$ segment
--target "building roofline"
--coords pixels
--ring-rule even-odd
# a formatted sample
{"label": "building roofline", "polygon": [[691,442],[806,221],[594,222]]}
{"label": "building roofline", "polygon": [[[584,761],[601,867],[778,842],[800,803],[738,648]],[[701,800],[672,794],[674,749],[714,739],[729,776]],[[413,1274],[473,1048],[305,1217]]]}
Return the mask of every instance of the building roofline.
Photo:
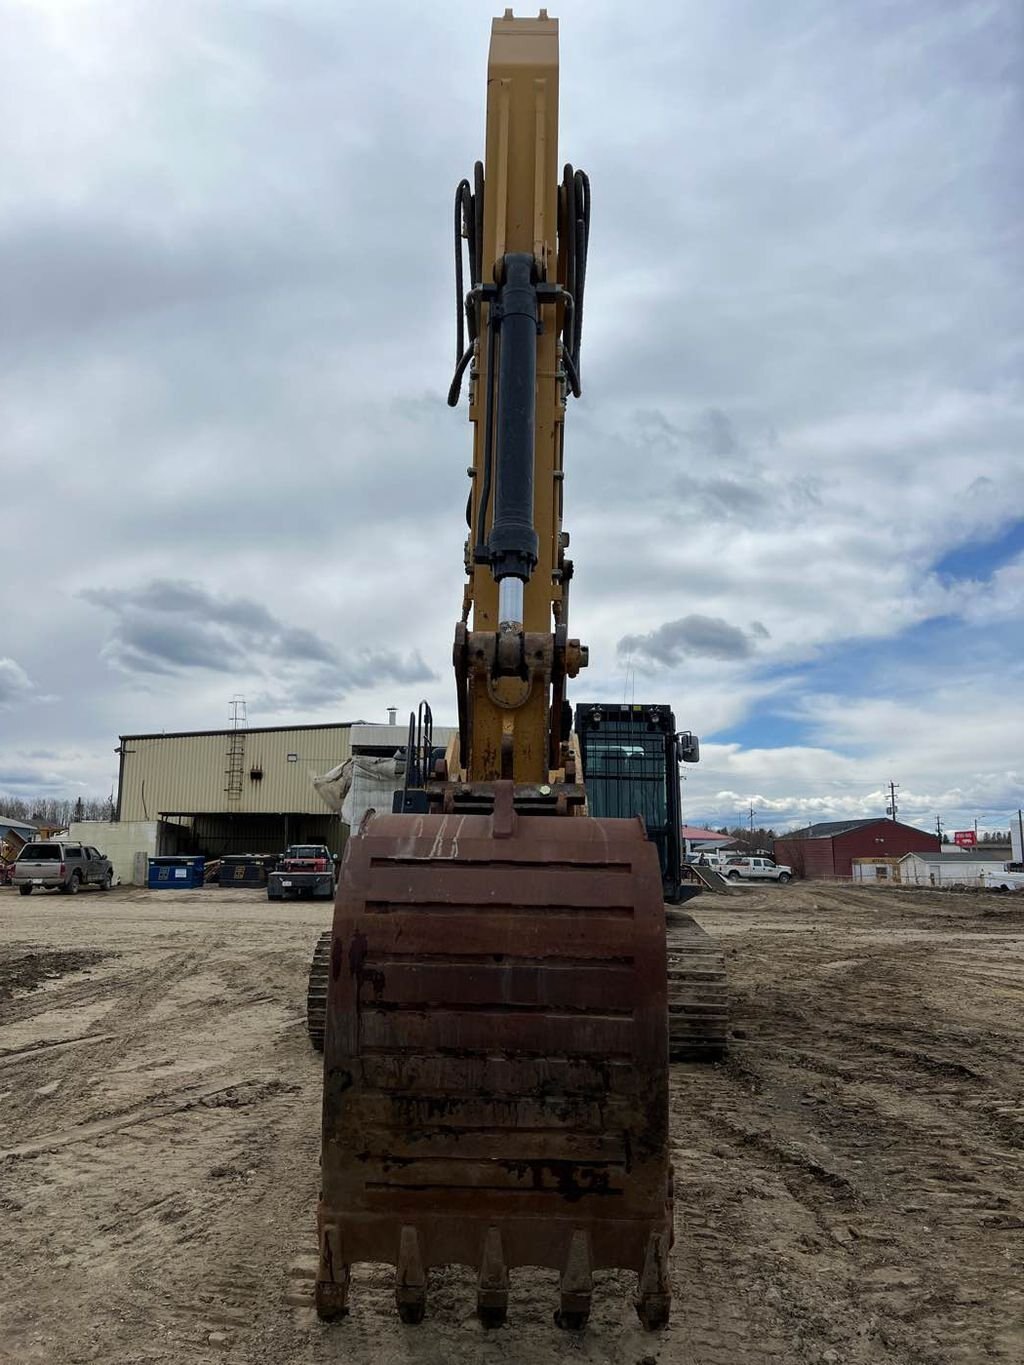
{"label": "building roofline", "polygon": [[[776,836],[777,840],[793,837],[811,839],[835,837],[839,833],[849,832],[854,829],[881,822],[895,823],[887,816],[854,818],[849,820],[815,821],[803,826]],[[821,829],[821,833],[811,835],[810,830]]]}
{"label": "building roofline", "polygon": [[[196,737],[227,736],[238,732],[231,727],[218,729],[176,732],[140,733],[119,735],[121,741]],[[365,722],[338,722],[315,724],[304,724],[289,726],[257,727],[246,727],[241,732],[247,734],[255,734],[325,730],[351,729],[353,725],[366,723]]]}
{"label": "building roofline", "polygon": [[936,851],[931,852],[918,850],[909,852],[903,855],[897,855],[901,861],[911,857],[916,857],[929,862],[933,862],[937,860],[948,860],[950,864],[965,865],[981,862],[994,862],[1003,863],[1011,860],[1002,855],[1005,850],[1005,845],[1000,852],[991,856],[985,856],[982,852],[964,854]]}
{"label": "building roofline", "polygon": [[[937,837],[934,833],[892,818],[887,816],[878,816],[846,821],[814,822],[798,829],[787,831],[776,836],[776,841],[794,839],[806,842],[837,838],[860,829],[865,829],[875,825],[891,825],[933,838]],[[808,832],[819,828],[822,832],[815,834]]]}

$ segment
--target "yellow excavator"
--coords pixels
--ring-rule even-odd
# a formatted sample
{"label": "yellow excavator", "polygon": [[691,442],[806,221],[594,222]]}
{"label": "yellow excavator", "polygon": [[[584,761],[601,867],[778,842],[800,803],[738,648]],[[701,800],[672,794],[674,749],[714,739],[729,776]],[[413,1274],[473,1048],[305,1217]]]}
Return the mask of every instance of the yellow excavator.
{"label": "yellow excavator", "polygon": [[[428,711],[410,734],[407,784],[391,813],[371,814],[347,844],[331,930],[314,969],[318,1038],[325,1047],[317,1311],[326,1320],[346,1314],[354,1263],[394,1264],[396,1306],[405,1323],[423,1319],[430,1268],[457,1263],[476,1271],[478,1315],[490,1327],[505,1321],[512,1269],[545,1266],[559,1273],[558,1323],[578,1330],[589,1317],[595,1271],[614,1267],[636,1271],[639,1320],[651,1330],[668,1322],[673,1221],[668,1136],[669,993],[662,861],[642,819],[596,815],[588,798],[565,685],[587,664],[587,649],[567,632],[571,563],[562,524],[563,444],[567,398],[580,394],[580,354],[590,221],[590,184],[583,171],[558,167],[558,27],[542,9],[538,18],[494,19],[488,68],[486,158],[455,192],[458,359],[449,401],[454,407],[465,385],[474,432],[462,616],[454,640],[459,729],[446,753],[433,748]],[[587,720],[627,756],[643,757],[644,708],[591,708]],[[621,742],[622,711],[637,712],[628,742]],[[654,708],[660,738],[668,708]],[[676,991],[687,987],[676,961]]]}

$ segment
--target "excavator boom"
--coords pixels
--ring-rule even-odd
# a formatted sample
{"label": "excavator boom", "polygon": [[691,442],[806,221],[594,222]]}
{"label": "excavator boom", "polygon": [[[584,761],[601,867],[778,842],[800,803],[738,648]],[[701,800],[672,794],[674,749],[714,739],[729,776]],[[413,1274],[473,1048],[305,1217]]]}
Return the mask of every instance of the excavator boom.
{"label": "excavator boom", "polygon": [[586,649],[568,635],[569,563],[561,524],[564,420],[568,395],[579,393],[580,341],[590,215],[589,181],[570,167],[558,172],[558,29],[542,10],[539,18],[494,20],[488,73],[486,160],[456,191],[458,362],[450,402],[467,377],[474,446],[465,559],[467,581],[454,650],[460,738],[442,761],[430,749],[407,759],[424,778],[396,797],[396,813],[373,815],[349,841],[341,872],[330,943],[319,949],[309,1009],[325,1054],[317,1309],[325,1319],[347,1312],[351,1265],[368,1260],[394,1264],[396,1306],[405,1321],[418,1322],[426,1310],[430,1268],[454,1262],[477,1271],[477,1311],[488,1326],[505,1318],[511,1270],[524,1265],[550,1267],[560,1276],[559,1322],[582,1327],[590,1310],[593,1271],[608,1267],[636,1271],[640,1320],[652,1329],[668,1320],[672,1197],[668,1152],[666,955],[661,866],[640,818],[604,819],[588,815],[564,688],[586,663]]}

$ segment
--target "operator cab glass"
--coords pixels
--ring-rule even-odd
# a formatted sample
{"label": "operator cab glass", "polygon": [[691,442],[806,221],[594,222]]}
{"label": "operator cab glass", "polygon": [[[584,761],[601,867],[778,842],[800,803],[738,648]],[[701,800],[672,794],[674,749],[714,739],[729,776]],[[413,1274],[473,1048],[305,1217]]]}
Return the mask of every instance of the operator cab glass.
{"label": "operator cab glass", "polygon": [[589,813],[599,818],[642,818],[647,834],[658,850],[665,898],[674,903],[681,899],[681,844],[679,802],[678,750],[673,712],[667,706],[643,705],[581,704],[576,707],[574,728],[579,742]]}

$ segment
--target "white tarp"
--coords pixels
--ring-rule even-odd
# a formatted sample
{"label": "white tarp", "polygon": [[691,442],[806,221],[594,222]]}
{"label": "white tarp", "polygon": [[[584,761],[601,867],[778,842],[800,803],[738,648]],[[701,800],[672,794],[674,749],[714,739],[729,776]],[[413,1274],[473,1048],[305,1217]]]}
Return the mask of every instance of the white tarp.
{"label": "white tarp", "polygon": [[352,782],[352,758],[348,758],[321,777],[312,778],[315,789],[330,809],[336,813],[341,813],[344,800],[350,790]]}
{"label": "white tarp", "polygon": [[314,780],[314,787],[327,805],[340,816],[353,832],[359,828],[367,810],[371,809],[385,813],[391,813],[393,793],[404,785],[404,756],[377,757],[362,755],[353,755],[323,776]]}

